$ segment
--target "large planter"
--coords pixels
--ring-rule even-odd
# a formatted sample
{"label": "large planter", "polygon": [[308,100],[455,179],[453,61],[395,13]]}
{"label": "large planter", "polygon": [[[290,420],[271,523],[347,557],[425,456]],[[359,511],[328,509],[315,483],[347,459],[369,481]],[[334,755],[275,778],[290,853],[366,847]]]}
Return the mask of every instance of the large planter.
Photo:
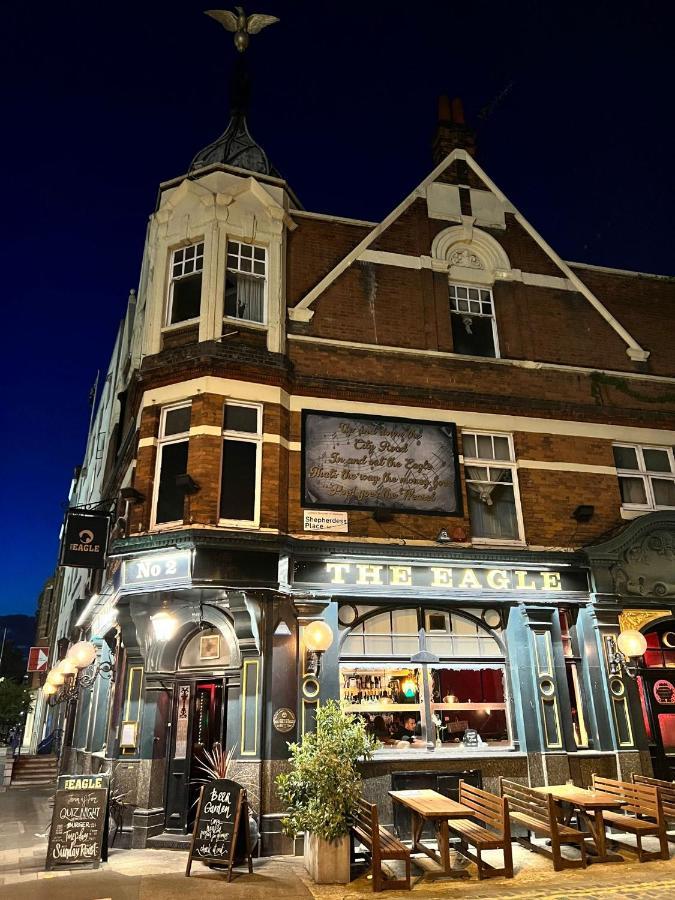
{"label": "large planter", "polygon": [[333,883],[346,884],[350,882],[350,842],[349,834],[330,842],[323,839],[312,833],[305,832],[304,847],[304,865],[314,882],[318,884],[329,884]]}

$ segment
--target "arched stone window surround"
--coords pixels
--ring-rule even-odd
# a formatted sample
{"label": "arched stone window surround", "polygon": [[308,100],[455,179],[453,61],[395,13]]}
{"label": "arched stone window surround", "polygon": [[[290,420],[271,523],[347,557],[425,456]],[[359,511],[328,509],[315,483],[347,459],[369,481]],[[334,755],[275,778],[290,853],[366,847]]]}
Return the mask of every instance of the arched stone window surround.
{"label": "arched stone window surround", "polygon": [[[171,640],[164,643],[155,641],[151,648],[154,664],[148,667],[161,672],[179,672],[178,665],[183,651],[189,640],[195,636],[200,630],[192,614],[192,610],[187,607],[170,610],[176,617],[179,623],[176,632]],[[203,625],[217,629],[225,641],[230,653],[230,662],[227,669],[239,669],[241,665],[241,656],[239,646],[231,620],[224,612],[212,606],[203,605]],[[181,672],[187,673],[191,670],[181,669]]]}
{"label": "arched stone window surround", "polygon": [[434,238],[431,249],[432,259],[447,264],[449,280],[453,282],[491,285],[497,280],[509,279],[511,272],[511,263],[503,248],[495,238],[480,229],[466,225],[457,225],[445,229]]}

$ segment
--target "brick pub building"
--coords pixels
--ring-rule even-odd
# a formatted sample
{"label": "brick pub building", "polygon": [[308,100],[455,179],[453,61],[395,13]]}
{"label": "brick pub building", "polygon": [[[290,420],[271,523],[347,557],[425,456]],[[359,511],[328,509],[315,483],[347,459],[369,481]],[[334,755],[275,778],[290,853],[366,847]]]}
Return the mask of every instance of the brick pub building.
{"label": "brick pub building", "polygon": [[[273,778],[285,766],[287,741],[301,740],[322,700],[340,696],[384,742],[364,772],[367,794],[380,802],[383,822],[393,819],[386,792],[393,784],[450,787],[462,771],[494,790],[500,773],[536,784],[652,770],[664,775],[675,746],[675,556],[674,367],[669,330],[675,294],[673,279],[563,261],[481,168],[459,103],[442,100],[430,173],[401,173],[400,184],[411,192],[379,223],[307,212],[248,132],[244,114],[236,110],[224,135],[194,159],[187,174],[161,185],[149,226],[139,285],[118,342],[109,393],[107,464],[96,489],[74,495],[75,505],[105,499],[118,516],[104,576],[88,579],[89,600],[82,609],[63,596],[58,638],[90,638],[116,663],[114,682],[82,694],[66,733],[63,770],[92,771],[113,763],[133,807],[133,846],[180,840],[190,827],[201,751],[218,741],[237,755],[237,778],[247,784],[259,819],[262,853],[293,852],[282,832]],[[612,638],[628,627],[643,630],[650,644],[636,678],[612,663]],[[320,619],[334,638],[317,666],[303,635]]]}

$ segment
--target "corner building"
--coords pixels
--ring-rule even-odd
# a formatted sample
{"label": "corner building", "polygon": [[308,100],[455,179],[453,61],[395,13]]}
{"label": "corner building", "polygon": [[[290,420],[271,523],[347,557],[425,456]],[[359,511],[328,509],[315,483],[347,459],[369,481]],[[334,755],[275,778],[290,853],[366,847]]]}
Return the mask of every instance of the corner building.
{"label": "corner building", "polygon": [[[203,751],[217,742],[236,751],[236,778],[246,784],[259,820],[263,855],[294,850],[282,833],[273,777],[286,766],[288,744],[312,729],[317,706],[329,697],[342,697],[384,743],[372,762],[363,766],[367,794],[381,804],[383,822],[394,822],[386,790],[413,785],[451,789],[460,772],[495,790],[498,774],[540,783],[663,770],[675,742],[675,693],[669,671],[675,663],[673,536],[675,527],[674,366],[669,336],[675,289],[670,278],[564,262],[482,170],[459,104],[442,102],[430,173],[403,174],[391,197],[413,190],[379,223],[306,211],[251,137],[242,114],[235,114],[223,137],[197,156],[187,174],[162,185],[150,224],[113,415],[116,433],[105,489],[119,517],[105,574],[69,628],[114,651],[117,672],[109,691],[82,695],[68,739],[64,768],[89,772],[111,762],[134,807],[132,846],[181,841],[191,825]],[[606,642],[627,624],[649,632],[650,651],[637,678],[609,673]],[[304,631],[318,619],[328,624],[334,640],[318,660],[305,647]]]}

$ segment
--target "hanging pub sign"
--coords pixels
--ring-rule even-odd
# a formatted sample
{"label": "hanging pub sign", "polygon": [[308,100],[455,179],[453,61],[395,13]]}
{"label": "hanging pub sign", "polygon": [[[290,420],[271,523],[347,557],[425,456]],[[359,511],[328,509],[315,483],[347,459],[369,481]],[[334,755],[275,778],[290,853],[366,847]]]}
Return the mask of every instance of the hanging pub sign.
{"label": "hanging pub sign", "polygon": [[251,849],[248,821],[249,814],[246,794],[246,790],[238,783],[225,779],[211,780],[201,787],[193,833],[190,845],[186,876],[190,875],[192,861],[197,860],[226,867],[228,871],[227,880],[231,881],[232,867],[247,861],[249,874],[253,873]]}
{"label": "hanging pub sign", "polygon": [[[59,787],[55,794],[53,811],[47,851],[46,870],[68,866],[80,866],[91,865],[97,869],[100,862],[107,859],[108,786],[106,776],[95,776],[103,785],[99,788],[91,788],[85,785],[92,779],[76,776],[63,776],[59,779]],[[83,787],[62,789],[60,784],[75,783],[79,781]]]}
{"label": "hanging pub sign", "polygon": [[74,510],[70,510],[67,515],[61,561],[61,565],[85,568],[104,569],[105,565],[110,519],[108,515],[90,513]]}
{"label": "hanging pub sign", "polygon": [[303,415],[302,448],[303,506],[327,509],[401,510],[424,514],[462,515],[455,426],[450,423],[305,411]]}

